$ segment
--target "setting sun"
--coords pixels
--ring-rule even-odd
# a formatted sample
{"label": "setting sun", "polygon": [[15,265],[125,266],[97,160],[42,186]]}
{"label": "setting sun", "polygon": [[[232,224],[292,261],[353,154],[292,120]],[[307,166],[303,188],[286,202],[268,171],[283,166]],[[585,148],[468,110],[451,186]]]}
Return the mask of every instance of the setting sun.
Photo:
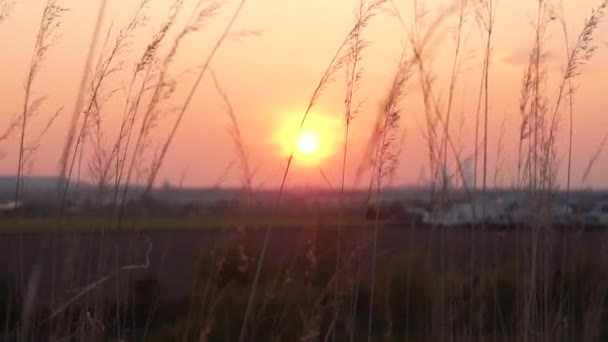
{"label": "setting sun", "polygon": [[307,155],[311,155],[315,153],[319,150],[320,142],[319,135],[314,132],[307,131],[309,132],[303,132],[298,139],[297,148],[300,153]]}
{"label": "setting sun", "polygon": [[[340,122],[333,119],[328,115],[323,113],[316,112],[309,116],[300,133],[298,133],[301,119],[298,115],[285,116],[285,119],[276,130],[276,134],[274,140],[283,155],[288,156],[295,151],[295,158],[300,165],[309,166],[318,165],[328,158],[332,153],[336,142],[332,134],[333,131],[340,128]],[[293,111],[295,114],[299,111]]]}

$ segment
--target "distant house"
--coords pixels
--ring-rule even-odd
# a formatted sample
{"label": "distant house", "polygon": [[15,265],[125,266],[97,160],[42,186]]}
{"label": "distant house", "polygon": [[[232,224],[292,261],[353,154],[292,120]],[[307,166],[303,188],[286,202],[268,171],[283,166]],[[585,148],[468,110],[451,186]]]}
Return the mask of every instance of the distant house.
{"label": "distant house", "polygon": [[447,226],[445,227],[456,226],[460,226],[478,224],[483,222],[496,223],[500,221],[504,216],[505,210],[505,206],[502,202],[493,200],[481,201],[483,200],[477,200],[473,201],[464,201],[456,202],[444,208],[437,208],[432,211],[427,218],[427,223],[432,225]]}
{"label": "distant house", "polygon": [[564,223],[569,223],[573,221],[575,217],[577,212],[577,208],[575,204],[566,202],[559,202],[561,203],[556,203],[552,205],[551,212],[551,218],[553,223],[563,224]]}
{"label": "distant house", "polygon": [[604,225],[608,225],[608,200],[600,200],[593,205],[591,210],[587,213],[585,222],[592,224]]}
{"label": "distant house", "polygon": [[5,213],[3,214],[11,213],[15,211],[23,206],[23,203],[19,201],[10,201],[6,202],[0,203],[0,213]]}

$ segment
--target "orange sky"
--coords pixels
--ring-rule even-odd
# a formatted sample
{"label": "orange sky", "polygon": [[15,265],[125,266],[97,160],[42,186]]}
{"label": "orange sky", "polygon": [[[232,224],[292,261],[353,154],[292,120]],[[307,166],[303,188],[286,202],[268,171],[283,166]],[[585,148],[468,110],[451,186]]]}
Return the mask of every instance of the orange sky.
{"label": "orange sky", "polygon": [[[226,43],[215,58],[212,67],[233,102],[252,167],[257,170],[254,185],[277,186],[285,160],[285,143],[279,141],[283,131],[295,129],[310,96],[335,50],[351,27],[357,0],[249,0],[234,29],[260,30],[261,36]],[[494,174],[497,144],[501,123],[505,121],[503,161],[499,163],[499,184],[510,185],[514,178],[519,120],[518,104],[522,74],[534,37],[531,24],[537,2],[529,0],[500,0],[497,14],[490,91],[490,112],[489,173]],[[52,48],[34,87],[35,94],[49,96],[40,110],[40,117],[63,106],[63,113],[44,139],[31,172],[35,175],[52,175],[56,172],[93,28],[98,1],[62,0],[62,4],[70,8],[60,27],[61,36]],[[186,115],[158,178],[158,182],[168,181],[175,184],[183,175],[186,185],[215,185],[236,155],[227,130],[229,120],[210,79],[206,77]],[[405,35],[397,20],[386,12],[373,21],[365,34],[372,45],[365,51],[363,82],[357,98],[365,101],[364,111],[353,122],[347,186],[351,182],[365,142],[375,119],[376,111],[395,69]],[[24,83],[44,0],[18,1],[7,20],[0,24],[0,71],[0,132],[10,118],[22,106]],[[573,184],[578,185],[586,164],[608,130],[607,101],[602,89],[608,85],[607,51],[608,24],[602,24],[596,34],[598,50],[577,81]],[[320,166],[334,187],[339,184],[339,174],[344,84],[342,71],[313,111],[311,123],[326,133],[324,158],[316,165],[297,163],[289,182],[291,186],[326,185],[319,171]],[[474,115],[482,61],[482,49],[472,15],[466,27],[471,37],[465,51],[471,56],[464,62],[454,101],[455,122],[462,122],[462,128],[454,125],[451,133],[467,155],[473,150]],[[399,184],[420,184],[428,170],[423,138],[424,114],[417,79],[413,78],[403,105],[402,123],[406,136],[395,180]],[[201,63],[235,5],[233,0],[205,29],[186,40],[172,69],[175,75]],[[126,87],[130,68],[166,14],[168,0],[150,0],[148,24],[136,32],[130,54],[125,54],[126,70],[110,79],[117,90]],[[443,101],[447,98],[447,85],[454,45],[452,30],[458,18],[452,16],[442,28],[434,48],[433,69],[437,77],[435,91]],[[550,95],[554,93],[565,56],[559,25],[549,27],[548,54],[552,72],[549,82]],[[572,42],[596,2],[589,0],[564,0]],[[139,1],[110,1],[103,32],[112,24],[115,28],[123,26]],[[0,174],[14,174],[16,169],[17,138],[0,143]],[[107,132],[116,130],[125,93],[119,90],[104,108]],[[607,183],[608,154],[599,158],[588,184],[604,187]],[[193,81],[192,74],[185,74],[172,105],[180,103]],[[411,24],[413,0],[395,0],[407,24]],[[566,161],[566,121],[558,136],[561,165]],[[429,13],[437,13],[452,1],[426,1]],[[167,134],[172,116],[162,119],[156,132],[160,138]],[[233,172],[225,183],[236,184],[239,177]],[[40,129],[42,119],[32,123],[32,133]],[[187,0],[187,7],[196,1]]]}

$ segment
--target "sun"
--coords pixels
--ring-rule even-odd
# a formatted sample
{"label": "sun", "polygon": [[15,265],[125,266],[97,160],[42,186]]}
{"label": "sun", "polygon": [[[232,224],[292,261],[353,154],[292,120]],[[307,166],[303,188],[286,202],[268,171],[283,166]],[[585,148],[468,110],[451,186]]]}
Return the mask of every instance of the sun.
{"label": "sun", "polygon": [[[298,166],[311,167],[319,165],[332,156],[334,150],[335,140],[335,133],[340,127],[341,122],[322,112],[316,112],[310,114],[303,125],[301,115],[284,115],[281,120],[277,122],[277,126],[274,134],[272,138],[273,143],[278,147],[277,151],[285,158],[293,157]],[[292,112],[299,113],[297,110]]]}
{"label": "sun", "polygon": [[321,144],[319,135],[315,132],[310,131],[306,131],[301,133],[298,139],[297,144],[297,149],[301,154],[310,156],[318,152]]}

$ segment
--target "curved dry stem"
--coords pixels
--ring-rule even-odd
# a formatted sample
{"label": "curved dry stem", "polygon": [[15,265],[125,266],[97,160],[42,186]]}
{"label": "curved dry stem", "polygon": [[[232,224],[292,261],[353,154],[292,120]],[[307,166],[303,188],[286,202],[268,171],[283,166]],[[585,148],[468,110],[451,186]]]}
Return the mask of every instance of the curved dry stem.
{"label": "curved dry stem", "polygon": [[[97,12],[92,38],[89,45],[86,58],[85,65],[81,74],[81,78],[69,128],[66,142],[61,157],[59,166],[60,172],[59,174],[61,179],[65,178],[68,165],[69,158],[76,136],[77,125],[80,119],[81,110],[84,100],[87,88],[86,85],[93,62],[96,48],[99,40],[107,6],[108,4],[108,0],[101,0]],[[60,182],[58,189],[60,190],[63,185]]]}
{"label": "curved dry stem", "polygon": [[[362,15],[349,32],[338,48],[317,85],[310,99],[301,121],[299,125],[297,135],[301,134],[308,115],[322,94],[324,88],[332,81],[332,77],[336,71],[340,70],[344,65],[344,61],[341,55],[345,47],[353,35],[363,28],[367,26],[368,22],[375,16],[377,12],[384,4],[385,0],[375,0],[367,6]],[[280,185],[279,190],[271,217],[271,223],[267,226],[262,247],[258,261],[251,290],[249,296],[247,305],[240,333],[239,342],[243,342],[246,336],[246,331],[254,300],[264,259],[274,220],[282,198],[297,146],[294,144],[288,157],[286,166],[283,173]]]}
{"label": "curved dry stem", "polygon": [[181,123],[186,112],[187,111],[203,77],[206,73],[213,59],[231,32],[232,28],[243,8],[247,0],[241,0],[238,6],[221,35],[216,42],[204,63],[193,85],[180,109],[170,133],[167,139],[162,146],[158,159],[156,160],[146,184],[146,188],[145,192],[147,193],[151,190],[157,175],[163,163],[169,148]]}

